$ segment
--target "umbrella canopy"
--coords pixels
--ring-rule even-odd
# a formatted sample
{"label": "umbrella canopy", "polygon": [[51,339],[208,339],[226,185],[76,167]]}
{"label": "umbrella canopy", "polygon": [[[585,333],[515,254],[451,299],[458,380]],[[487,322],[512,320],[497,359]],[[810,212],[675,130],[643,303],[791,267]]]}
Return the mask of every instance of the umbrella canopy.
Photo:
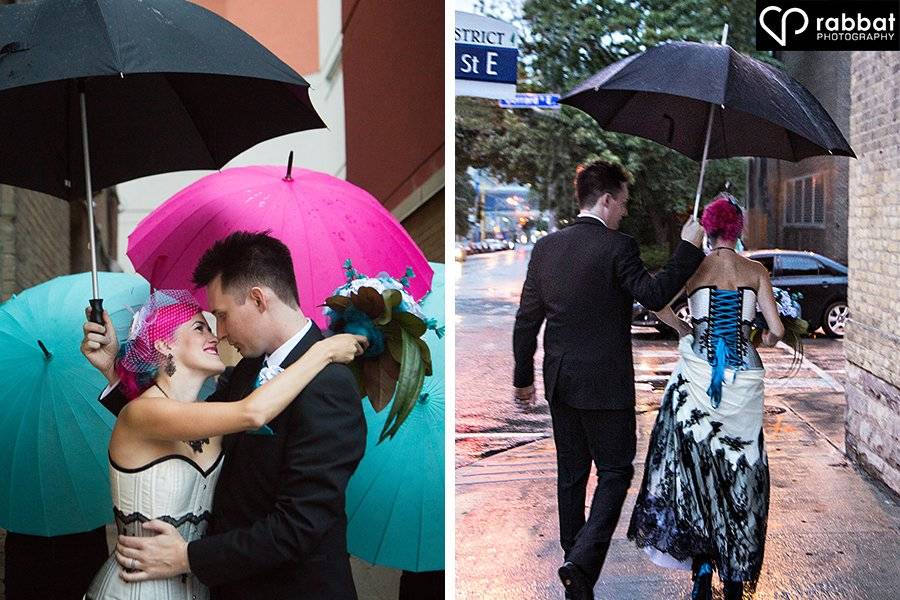
{"label": "umbrella canopy", "polygon": [[603,129],[640,136],[662,144],[698,161],[704,156],[704,146],[711,105],[713,113],[707,158],[756,156],[795,161],[814,155],[855,155],[840,130],[815,97],[801,84],[782,71],[739,53],[728,46],[671,41],[610,65],[584,81],[563,97],[561,103],[578,108],[592,116]]}
{"label": "umbrella canopy", "polygon": [[[269,231],[290,248],[303,312],[322,326],[327,325],[320,305],[345,283],[344,264],[349,258],[357,271],[374,276],[381,271],[400,279],[408,267],[414,271],[408,290],[418,300],[430,289],[432,270],[425,257],[396,219],[370,194],[344,180],[311,170],[296,169],[287,177],[283,167],[251,166],[227,169],[203,178],[179,192],[146,217],[129,237],[127,254],[138,272],[144,275],[155,288],[192,288],[192,273],[203,253],[217,241],[236,231]],[[205,289],[194,292],[201,306],[207,307]]]}
{"label": "umbrella canopy", "polygon": [[[0,527],[19,533],[44,536],[61,535],[91,530],[109,522],[112,517],[108,470],[107,448],[114,418],[96,399],[106,384],[104,377],[90,365],[80,351],[85,300],[91,286],[90,273],[58,277],[21,293],[0,306],[0,427]],[[149,286],[141,277],[120,273],[99,273],[107,294],[107,306],[120,339],[125,339],[133,314],[148,298]]]}
{"label": "umbrella canopy", "polygon": [[308,98],[308,82],[253,38],[213,12],[185,0],[42,0],[0,7],[0,132],[0,182],[43,192],[62,198],[85,197],[85,180],[79,90],[84,90],[93,189],[99,189],[142,176],[189,169],[217,169],[245,149],[272,137],[324,126]]}
{"label": "umbrella canopy", "polygon": [[[363,404],[368,430],[367,448],[363,458],[348,484],[346,495],[346,509],[348,517],[348,548],[351,554],[375,564],[417,572],[444,569],[444,480],[445,366],[444,341],[429,329],[424,338],[431,351],[434,374],[426,379],[420,399],[396,435],[378,444],[379,435],[389,410],[375,412],[365,398]],[[444,264],[430,263],[435,271],[432,291],[422,304],[423,311],[441,325],[445,323],[444,302]]]}

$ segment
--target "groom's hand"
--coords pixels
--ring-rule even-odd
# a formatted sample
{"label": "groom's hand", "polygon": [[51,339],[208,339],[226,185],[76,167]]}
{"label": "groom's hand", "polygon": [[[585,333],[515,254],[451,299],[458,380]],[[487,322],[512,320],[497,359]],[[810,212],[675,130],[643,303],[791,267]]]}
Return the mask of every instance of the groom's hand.
{"label": "groom's hand", "polygon": [[694,245],[695,247],[700,248],[703,240],[704,230],[701,224],[692,216],[684,223],[681,233],[681,239]]}
{"label": "groom's hand", "polygon": [[521,388],[514,388],[514,401],[524,407],[533,407],[536,403],[536,392],[533,384],[529,386]]}
{"label": "groom's hand", "polygon": [[156,520],[143,524],[143,530],[157,533],[152,537],[118,536],[118,542],[115,553],[117,561],[121,567],[120,576],[124,581],[133,582],[170,578],[190,572],[187,549],[187,544],[176,529],[170,524]]}

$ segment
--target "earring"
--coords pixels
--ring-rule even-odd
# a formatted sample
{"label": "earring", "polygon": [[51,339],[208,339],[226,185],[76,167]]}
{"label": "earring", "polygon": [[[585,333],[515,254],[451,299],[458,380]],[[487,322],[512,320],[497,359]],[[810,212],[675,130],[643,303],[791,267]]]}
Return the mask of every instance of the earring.
{"label": "earring", "polygon": [[170,377],[174,374],[176,370],[172,354],[167,355],[166,363],[164,369],[166,374]]}

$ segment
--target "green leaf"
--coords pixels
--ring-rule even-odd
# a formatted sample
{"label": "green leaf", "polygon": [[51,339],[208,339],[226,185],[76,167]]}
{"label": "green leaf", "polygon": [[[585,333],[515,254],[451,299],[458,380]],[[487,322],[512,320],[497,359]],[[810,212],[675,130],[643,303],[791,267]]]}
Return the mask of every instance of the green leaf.
{"label": "green leaf", "polygon": [[425,334],[427,330],[427,326],[422,319],[411,313],[405,312],[395,314],[394,320],[395,320],[408,332],[415,338],[418,338]]}
{"label": "green leaf", "polygon": [[382,329],[386,345],[393,359],[399,364],[402,359],[402,334],[403,330],[396,321],[391,321],[385,325]]}
{"label": "green leaf", "polygon": [[428,376],[432,375],[432,366],[431,355],[430,350],[426,342],[423,339],[419,338],[415,340],[419,346],[425,368],[425,375]]}
{"label": "green leaf", "polygon": [[375,319],[375,323],[378,325],[385,325],[391,321],[393,317],[393,308],[399,305],[402,300],[400,292],[392,289],[383,292],[382,296],[384,304],[384,311],[379,318]]}
{"label": "green leaf", "polygon": [[393,437],[412,410],[419,397],[424,382],[425,368],[420,349],[415,338],[403,329],[401,337],[401,351],[400,371],[396,390],[391,408],[379,438],[379,443],[388,437]]}
{"label": "green leaf", "polygon": [[391,309],[395,308],[401,304],[402,300],[402,295],[399,290],[391,289],[387,289],[382,294],[385,305]]}

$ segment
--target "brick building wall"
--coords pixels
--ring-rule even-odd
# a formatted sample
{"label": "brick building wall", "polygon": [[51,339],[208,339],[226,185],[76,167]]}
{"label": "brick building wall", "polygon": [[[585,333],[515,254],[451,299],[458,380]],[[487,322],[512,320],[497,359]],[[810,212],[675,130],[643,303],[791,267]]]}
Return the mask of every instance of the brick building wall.
{"label": "brick building wall", "polygon": [[853,52],[852,77],[851,144],[858,156],[849,167],[850,206],[849,211],[849,303],[851,310],[845,337],[848,378],[847,386],[846,443],[848,453],[865,469],[900,493],[900,339],[897,326],[900,302],[900,195],[900,103],[897,99],[900,91],[900,56],[892,52]]}
{"label": "brick building wall", "polygon": [[343,32],[342,63],[344,82],[347,166],[346,179],[371,193],[399,220],[429,260],[444,262],[444,102],[443,3],[437,0],[395,0],[389,3],[370,0],[342,0]]}
{"label": "brick building wall", "polygon": [[[60,275],[90,270],[90,260],[86,212],[79,201],[71,204],[60,199],[28,190],[0,185],[0,303],[14,294]],[[115,256],[116,230],[118,203],[114,190],[106,190],[95,197],[95,219],[100,232],[98,267],[102,270],[118,269],[108,256]]]}
{"label": "brick building wall", "polygon": [[0,186],[0,278],[0,301],[6,300],[13,294],[69,271],[70,265],[70,209],[66,202],[50,196],[7,186]]}
{"label": "brick building wall", "polygon": [[430,198],[413,213],[401,222],[406,229],[429,261],[444,263],[445,254],[444,241],[444,190],[442,189]]}

